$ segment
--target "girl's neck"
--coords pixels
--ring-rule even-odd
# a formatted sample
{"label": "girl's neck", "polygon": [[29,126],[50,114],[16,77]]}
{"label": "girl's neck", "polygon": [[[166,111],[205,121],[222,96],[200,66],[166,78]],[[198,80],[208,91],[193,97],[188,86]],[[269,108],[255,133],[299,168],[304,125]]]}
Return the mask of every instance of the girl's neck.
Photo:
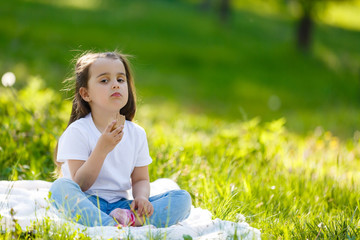
{"label": "girl's neck", "polygon": [[109,123],[113,121],[115,119],[117,112],[111,113],[113,112],[106,113],[102,112],[100,113],[95,112],[97,111],[92,111],[91,114],[93,121],[96,127],[101,133],[105,130]]}

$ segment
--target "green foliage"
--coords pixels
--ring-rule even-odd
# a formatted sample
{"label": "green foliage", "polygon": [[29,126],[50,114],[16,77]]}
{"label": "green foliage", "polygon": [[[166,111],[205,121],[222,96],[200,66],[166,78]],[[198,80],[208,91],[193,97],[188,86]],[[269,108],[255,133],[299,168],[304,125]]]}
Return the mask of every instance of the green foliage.
{"label": "green foliage", "polygon": [[[284,118],[263,124],[256,118],[246,121],[232,121],[196,114],[186,114],[174,105],[164,103],[156,105],[148,104],[141,104],[135,120],[147,130],[150,152],[154,160],[150,167],[151,180],[164,177],[174,179],[181,187],[191,193],[194,206],[209,209],[214,217],[232,221],[247,221],[253,226],[260,229],[264,237],[275,238],[316,238],[319,234],[320,238],[329,238],[347,236],[351,238],[359,236],[359,182],[360,136],[343,141],[320,128],[305,137],[294,134],[286,130]],[[60,100],[59,94],[42,86],[42,80],[34,78],[25,88],[18,91],[1,88],[0,107],[2,125],[0,135],[1,150],[0,155],[1,179],[37,179],[52,180],[52,172],[54,168],[52,161],[52,152],[57,139],[65,128],[70,112],[69,102]],[[43,224],[43,231],[49,231]]]}
{"label": "green foliage", "polygon": [[[92,49],[98,51],[118,49],[135,56],[132,62],[135,69],[136,82],[140,100],[146,103],[153,102],[171,101],[183,107],[183,111],[198,112],[214,115],[219,115],[230,120],[243,119],[245,113],[250,118],[260,116],[263,121],[269,121],[283,117],[287,119],[287,127],[300,133],[311,131],[317,126],[321,126],[341,137],[351,137],[358,126],[360,104],[359,100],[360,34],[356,31],[349,31],[320,24],[316,26],[314,38],[314,48],[311,54],[303,55],[295,49],[294,38],[295,24],[293,19],[283,14],[267,16],[263,14],[267,8],[255,4],[258,14],[242,10],[236,10],[226,27],[219,23],[217,15],[199,11],[195,4],[191,5],[182,1],[151,1],[135,0],[131,1],[97,0],[50,1],[42,0],[13,0],[0,2],[0,22],[9,24],[0,24],[0,72],[13,71],[18,78],[16,85],[19,89],[25,85],[31,75],[39,75],[46,80],[46,85],[56,90],[62,87],[62,81],[72,68],[68,62],[81,51]],[[274,98],[280,100],[280,105],[272,105],[270,100]]]}
{"label": "green foliage", "polygon": [[37,78],[32,78],[27,87],[19,91],[12,89],[8,89],[0,88],[0,120],[1,124],[0,145],[0,179],[7,179],[11,176],[11,180],[30,179],[41,179],[52,180],[49,174],[54,168],[52,160],[52,154],[56,143],[56,139],[65,128],[66,120],[68,118],[69,104],[63,104],[60,96],[51,89],[44,88],[43,81]]}
{"label": "green foliage", "polygon": [[[329,132],[325,132],[319,129],[304,138],[291,133],[284,127],[285,119],[262,124],[257,118],[246,122],[231,122],[195,115],[186,115],[173,106],[162,106],[163,111],[152,111],[153,105],[143,105],[139,113],[142,125],[147,129],[151,153],[155,160],[150,168],[152,180],[161,177],[171,177],[192,194],[193,204],[211,210],[214,217],[234,221],[241,219],[243,214],[250,224],[262,230],[264,237],[302,238],[305,236],[310,239],[316,238],[319,232],[326,238],[337,236],[358,236],[360,230],[357,225],[360,218],[358,211],[360,194],[358,185],[359,157],[359,138],[349,139],[345,144]],[[317,227],[320,218],[327,227],[326,231]],[[342,219],[338,218],[341,213]]]}
{"label": "green foliage", "polygon": [[73,230],[71,223],[59,224],[47,217],[37,222],[33,222],[33,224],[30,228],[29,226],[26,231],[23,231],[19,225],[16,220],[16,216],[14,216],[13,225],[10,230],[6,228],[4,232],[1,228],[0,236],[0,240],[21,239],[29,240],[31,239],[54,240],[90,240],[91,238],[85,234],[85,230],[79,231],[81,230]]}
{"label": "green foliage", "polygon": [[[246,221],[261,230],[263,238],[278,239],[310,239],[359,238],[359,184],[360,134],[356,131],[360,114],[358,73],[360,56],[359,32],[333,28],[322,24],[317,27],[313,54],[301,55],[292,46],[293,22],[289,19],[263,16],[243,11],[235,12],[228,26],[217,24],[216,17],[203,13],[182,2],[148,1],[88,1],[86,8],[74,1],[13,0],[0,2],[0,22],[9,24],[0,24],[0,72],[14,71],[17,77],[16,89],[0,89],[0,179],[34,179],[53,180],[52,173],[54,166],[52,156],[57,139],[65,128],[70,114],[70,104],[57,91],[76,49],[112,50],[116,48],[135,55],[134,64],[140,103],[136,119],[147,131],[151,155],[154,160],[150,167],[151,180],[166,177],[174,179],[184,189],[190,191],[194,206],[209,209],[214,217],[234,221]],[[12,232],[0,235],[0,239],[19,238],[39,238],[52,239],[51,220],[45,219],[43,224],[33,227],[45,237],[32,232]],[[277,96],[281,101],[281,108],[271,110],[268,105],[270,96]],[[73,238],[73,233],[66,226],[55,230],[59,236]],[[340,139],[323,128],[332,130],[344,138]],[[44,80],[32,76],[41,75]]]}

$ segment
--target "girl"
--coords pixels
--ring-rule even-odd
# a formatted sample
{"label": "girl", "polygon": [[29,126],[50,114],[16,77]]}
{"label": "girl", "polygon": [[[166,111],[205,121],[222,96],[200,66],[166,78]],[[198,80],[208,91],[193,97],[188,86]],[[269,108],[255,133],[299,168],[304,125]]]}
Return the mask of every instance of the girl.
{"label": "girl", "polygon": [[[161,227],[169,226],[187,218],[190,212],[191,204],[190,194],[183,190],[175,190],[149,198],[150,191],[148,166],[152,161],[149,153],[145,130],[132,121],[136,110],[134,85],[132,76],[126,56],[116,52],[107,53],[86,53],[78,59],[75,69],[75,95],[68,127],[60,137],[55,155],[55,161],[61,170],[62,176],[53,183],[50,190],[53,204],[69,218],[87,226],[140,226],[146,223]],[[123,124],[117,127],[114,118],[119,113],[125,116],[126,120]],[[127,192],[131,187],[134,200],[129,200]]]}

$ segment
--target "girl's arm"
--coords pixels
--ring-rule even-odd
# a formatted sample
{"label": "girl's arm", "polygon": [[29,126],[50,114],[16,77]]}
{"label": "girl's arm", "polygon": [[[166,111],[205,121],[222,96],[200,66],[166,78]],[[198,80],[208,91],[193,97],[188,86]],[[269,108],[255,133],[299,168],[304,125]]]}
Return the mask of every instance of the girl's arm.
{"label": "girl's arm", "polygon": [[152,205],[149,201],[150,189],[150,185],[149,181],[150,181],[148,170],[148,166],[145,166],[141,167],[135,167],[131,176],[132,182],[132,192],[134,199],[130,206],[133,210],[137,209],[137,213],[141,216],[145,215],[148,217],[152,215],[153,211],[154,210]]}
{"label": "girl's arm", "polygon": [[111,122],[107,127],[99,139],[94,149],[90,155],[87,161],[77,160],[68,160],[69,169],[73,180],[79,185],[82,191],[88,190],[93,184],[97,178],[100,172],[102,166],[107,155],[120,141],[122,139],[123,133],[122,131],[124,126],[123,125],[119,127],[112,131],[110,131],[115,122]]}
{"label": "girl's arm", "polygon": [[104,161],[106,157],[107,153],[104,153],[101,149],[97,144],[87,161],[79,160],[68,160],[69,169],[73,180],[79,185],[82,191],[87,191],[93,184],[97,178],[99,174]]}

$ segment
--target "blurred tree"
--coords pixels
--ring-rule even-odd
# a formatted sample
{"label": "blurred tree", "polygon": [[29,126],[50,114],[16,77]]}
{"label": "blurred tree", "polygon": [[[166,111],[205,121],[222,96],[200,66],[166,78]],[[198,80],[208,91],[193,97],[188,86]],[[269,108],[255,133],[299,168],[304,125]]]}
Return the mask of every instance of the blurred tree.
{"label": "blurred tree", "polygon": [[230,0],[220,0],[219,7],[219,12],[220,20],[225,23],[226,22],[228,21],[230,13],[231,8],[230,5]]}
{"label": "blurred tree", "polygon": [[360,0],[232,0],[232,5],[239,8],[248,8],[256,11],[257,12],[269,11],[271,8],[270,12],[282,12],[286,11],[291,15],[295,14],[297,18],[296,27],[296,42],[297,46],[300,50],[305,52],[310,50],[312,43],[312,39],[313,31],[315,23],[315,19],[325,10],[329,7],[330,3],[351,2],[355,2]]}
{"label": "blurred tree", "polygon": [[308,51],[310,47],[311,43],[311,39],[313,24],[313,19],[312,15],[314,14],[313,12],[315,8],[316,0],[297,0],[300,4],[302,10],[302,14],[299,20],[297,30],[297,44],[299,49],[306,51]]}
{"label": "blurred tree", "polygon": [[312,40],[312,36],[314,23],[314,19],[321,9],[325,9],[327,4],[331,2],[335,2],[352,1],[350,0],[284,0],[289,5],[294,5],[299,8],[300,13],[300,17],[298,21],[296,35],[298,48],[303,51],[309,51],[311,46]]}
{"label": "blurred tree", "polygon": [[221,22],[226,23],[228,20],[231,13],[231,5],[230,0],[214,0],[216,1],[208,0],[202,0],[199,5],[201,10],[206,11],[210,10],[213,6],[214,7],[219,15]]}

